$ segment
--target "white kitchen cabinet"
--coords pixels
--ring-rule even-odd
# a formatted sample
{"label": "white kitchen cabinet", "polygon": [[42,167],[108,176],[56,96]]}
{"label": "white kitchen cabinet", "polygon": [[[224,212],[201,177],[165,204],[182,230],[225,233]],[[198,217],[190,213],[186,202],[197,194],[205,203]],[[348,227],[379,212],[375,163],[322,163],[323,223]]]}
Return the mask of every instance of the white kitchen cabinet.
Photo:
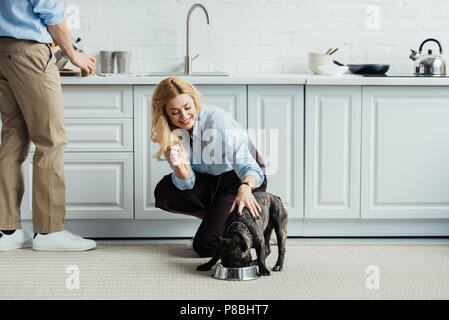
{"label": "white kitchen cabinet", "polygon": [[66,152],[86,151],[95,152],[133,152],[133,119],[68,119],[65,122],[68,141]]}
{"label": "white kitchen cabinet", "polygon": [[[266,166],[267,176],[267,191],[277,195],[281,198],[290,218],[303,218],[303,143],[304,121],[304,105],[303,86],[293,85],[249,85],[248,90],[248,129],[254,143]],[[255,134],[251,134],[251,130],[255,130]]]}
{"label": "white kitchen cabinet", "polygon": [[246,86],[242,85],[229,85],[225,86],[209,85],[197,85],[196,87],[201,93],[203,98],[203,102],[208,105],[212,105],[223,109],[228,112],[231,116],[243,126],[243,128],[247,128],[246,92]]}
{"label": "white kitchen cabinet", "polygon": [[[66,119],[65,123],[68,143],[66,148],[66,152],[82,152],[86,151],[99,152],[107,152],[111,151],[120,152],[133,152],[133,119]],[[35,145],[31,144],[30,152],[35,152]],[[0,120],[0,131],[1,133],[2,124]],[[1,145],[1,136],[0,143]]]}
{"label": "white kitchen cabinet", "polygon": [[[134,215],[133,192],[133,169],[133,97],[132,85],[88,85],[72,86],[62,86],[65,120],[68,143],[64,158],[66,190],[66,219],[132,219]],[[32,219],[32,157],[35,150],[34,144],[31,149],[31,153],[24,167],[25,179],[25,193],[21,209],[23,219]]]}
{"label": "white kitchen cabinet", "polygon": [[[68,142],[65,152],[133,152],[133,119],[93,119],[66,119],[65,124]],[[31,152],[35,152],[35,145],[32,143]]]}
{"label": "white kitchen cabinet", "polygon": [[360,145],[361,133],[361,86],[306,86],[305,153],[305,218],[360,218],[360,155],[361,149]]}
{"label": "white kitchen cabinet", "polygon": [[403,218],[407,219],[422,218],[449,218],[449,92],[446,87],[363,87],[362,127],[362,188],[361,211],[362,218]]}
{"label": "white kitchen cabinet", "polygon": [[[135,214],[135,219],[196,219],[186,215],[169,213],[155,207],[154,190],[158,182],[162,179],[164,175],[171,173],[171,170],[166,161],[158,161],[152,156],[160,149],[159,145],[154,143],[150,140],[151,118],[150,107],[154,86],[135,86],[134,93],[135,141],[135,168],[136,172],[135,181],[135,205],[136,209]],[[201,92],[203,99],[203,103],[222,108],[230,113],[244,127],[246,127],[246,86],[240,85],[236,86],[232,85],[221,86],[205,85],[199,85],[195,87]]]}
{"label": "white kitchen cabinet", "polygon": [[133,118],[133,91],[132,86],[108,85],[109,86],[99,85],[83,85],[71,86],[62,86],[63,95],[64,113],[65,118]]}
{"label": "white kitchen cabinet", "polygon": [[[64,158],[64,169],[66,189],[66,219],[133,219],[133,153],[65,153]],[[33,168],[32,159],[35,154],[31,153],[25,163],[25,182],[27,191],[23,199],[22,212],[22,219],[32,219],[32,175]]]}
{"label": "white kitchen cabinet", "polygon": [[[280,196],[289,214],[289,236],[447,236],[449,212],[449,125],[449,90],[432,85],[408,87],[400,85],[378,86],[384,79],[362,79],[372,81],[368,86],[351,82],[346,85],[329,85],[317,83],[306,86],[305,95],[303,84],[289,84],[248,81],[238,85],[235,77],[230,84],[195,85],[203,95],[203,102],[222,108],[227,111],[246,128],[267,166],[268,191]],[[158,162],[152,157],[160,147],[151,142],[149,132],[151,124],[150,110],[151,98],[155,85],[140,85],[108,79],[92,79],[93,83],[62,85],[68,141],[65,159],[68,229],[85,236],[124,237],[192,237],[200,221],[189,216],[165,212],[154,207],[154,188],[161,178],[171,171],[166,161]],[[24,166],[26,190],[22,204],[22,216],[26,228],[31,223],[32,165],[31,154]],[[313,82],[326,81],[326,77],[313,77]]]}

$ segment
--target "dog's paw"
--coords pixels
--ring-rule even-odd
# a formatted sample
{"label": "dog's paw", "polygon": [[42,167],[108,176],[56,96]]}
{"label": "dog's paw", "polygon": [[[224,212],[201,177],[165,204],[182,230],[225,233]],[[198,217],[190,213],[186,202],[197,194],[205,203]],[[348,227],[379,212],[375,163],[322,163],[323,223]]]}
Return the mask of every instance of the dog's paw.
{"label": "dog's paw", "polygon": [[206,264],[203,264],[199,266],[196,267],[196,270],[199,271],[207,271],[209,270],[214,266],[208,263],[204,263]]}
{"label": "dog's paw", "polygon": [[267,266],[259,266],[259,272],[261,276],[268,276],[270,275],[270,271],[265,267]]}
{"label": "dog's paw", "polygon": [[283,268],[284,267],[280,265],[276,265],[271,269],[276,272],[281,271],[282,271]]}

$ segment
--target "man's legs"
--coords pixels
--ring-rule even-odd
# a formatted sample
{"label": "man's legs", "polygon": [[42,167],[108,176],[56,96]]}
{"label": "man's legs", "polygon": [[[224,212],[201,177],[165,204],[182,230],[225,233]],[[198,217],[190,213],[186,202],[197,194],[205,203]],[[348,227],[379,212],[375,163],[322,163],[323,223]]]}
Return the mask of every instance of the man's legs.
{"label": "man's legs", "polygon": [[24,190],[23,163],[26,159],[30,146],[30,142],[28,130],[22,113],[7,80],[2,73],[0,67],[0,108],[2,127],[0,150],[0,230],[12,230],[21,229],[20,214],[20,208]]}
{"label": "man's legs", "polygon": [[33,219],[34,233],[50,233],[64,230],[65,204],[65,188],[63,155],[67,142],[64,122],[62,96],[59,73],[54,63],[55,59],[50,53],[49,46],[30,41],[11,39],[0,39],[2,51],[0,51],[0,69],[17,101],[24,118],[31,140],[37,146],[33,160]]}

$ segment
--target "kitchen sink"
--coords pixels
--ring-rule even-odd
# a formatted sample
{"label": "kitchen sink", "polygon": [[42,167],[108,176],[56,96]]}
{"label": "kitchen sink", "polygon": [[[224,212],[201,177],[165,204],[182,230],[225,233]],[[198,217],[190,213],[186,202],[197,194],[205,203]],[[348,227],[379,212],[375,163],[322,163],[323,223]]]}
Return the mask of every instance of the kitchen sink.
{"label": "kitchen sink", "polygon": [[233,75],[224,72],[220,72],[216,71],[218,72],[193,72],[189,75],[186,74],[182,72],[177,73],[157,72],[143,73],[142,76],[149,77],[156,77],[167,76],[167,77],[171,76],[188,77],[192,76],[193,78],[194,76],[207,77],[219,76],[226,77],[230,77]]}
{"label": "kitchen sink", "polygon": [[[98,73],[99,76],[107,77],[111,76],[126,77],[173,77],[171,76],[180,77],[231,77],[232,75],[228,73],[219,71],[205,72],[192,72],[192,61],[200,55],[198,54],[192,58],[190,55],[190,17],[192,13],[195,9],[199,8],[203,10],[206,16],[207,20],[207,24],[209,24],[209,16],[207,11],[205,7],[201,4],[197,3],[192,6],[189,11],[187,15],[187,22],[186,45],[186,55],[184,61],[184,72],[147,72],[118,74],[116,73]],[[180,69],[173,69],[176,70],[182,70]]]}
{"label": "kitchen sink", "polygon": [[146,72],[140,73],[100,73],[97,75],[104,77],[109,77],[113,76],[120,77],[169,77],[173,76],[178,77],[231,77],[232,75],[228,73],[222,72],[216,71],[218,72],[193,72],[189,75],[182,72],[172,72],[174,73],[166,72],[152,72],[144,73]]}

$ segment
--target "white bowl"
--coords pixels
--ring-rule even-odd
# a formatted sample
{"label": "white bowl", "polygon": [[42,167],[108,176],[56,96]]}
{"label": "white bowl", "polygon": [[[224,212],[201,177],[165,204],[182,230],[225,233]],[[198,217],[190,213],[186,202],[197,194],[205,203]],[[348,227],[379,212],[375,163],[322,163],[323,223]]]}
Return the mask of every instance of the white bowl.
{"label": "white bowl", "polygon": [[311,60],[315,59],[330,58],[331,56],[319,53],[309,52],[308,55],[308,59]]}
{"label": "white bowl", "polygon": [[327,65],[323,66],[319,66],[318,68],[321,74],[331,76],[338,76],[343,74],[347,72],[349,68],[350,67],[345,66],[331,65]]}
{"label": "white bowl", "polygon": [[332,57],[329,55],[320,54],[311,52],[309,53],[308,54],[308,64],[309,68],[313,73],[317,74],[321,74],[321,72],[319,69],[320,66],[330,66],[334,64],[333,61]]}
{"label": "white bowl", "polygon": [[312,60],[308,62],[309,69],[315,74],[321,74],[319,67],[324,66],[332,66],[334,62],[330,61],[323,60],[317,61]]}

